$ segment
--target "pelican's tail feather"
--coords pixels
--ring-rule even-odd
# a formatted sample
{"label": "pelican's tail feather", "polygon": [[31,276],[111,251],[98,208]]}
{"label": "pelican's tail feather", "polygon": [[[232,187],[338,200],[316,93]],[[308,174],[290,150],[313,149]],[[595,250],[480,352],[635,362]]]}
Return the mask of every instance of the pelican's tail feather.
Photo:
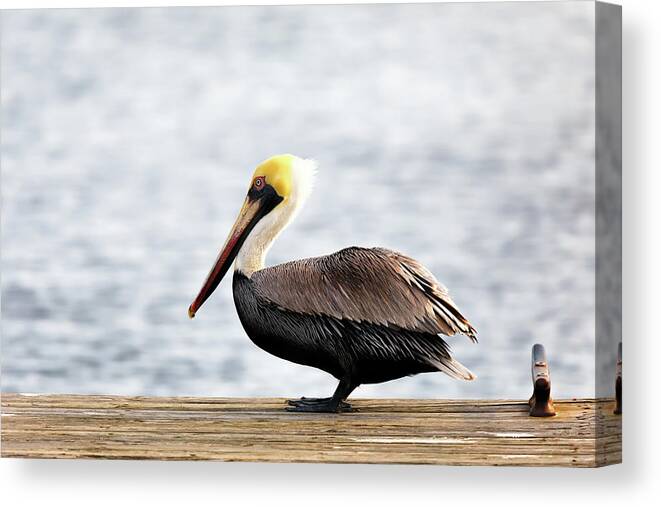
{"label": "pelican's tail feather", "polygon": [[447,357],[439,360],[430,361],[432,365],[442,372],[453,378],[461,380],[472,381],[478,377],[458,361],[451,357]]}

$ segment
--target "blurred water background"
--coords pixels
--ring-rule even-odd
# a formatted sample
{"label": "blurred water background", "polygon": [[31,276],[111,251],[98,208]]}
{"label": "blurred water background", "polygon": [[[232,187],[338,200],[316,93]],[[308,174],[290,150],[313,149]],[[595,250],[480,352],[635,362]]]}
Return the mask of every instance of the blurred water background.
{"label": "blurred water background", "polygon": [[290,396],[331,394],[336,382],[323,372],[285,362],[257,349],[245,335],[235,314],[229,276],[192,322],[186,314],[241,205],[254,165],[273,154],[287,152],[317,159],[320,165],[315,191],[303,212],[272,248],[269,263],[328,253],[349,245],[392,247],[419,259],[437,275],[478,330],[481,343],[472,346],[463,336],[448,339],[458,358],[479,376],[475,383],[458,382],[436,373],[358,389],[356,396],[449,397],[527,397],[530,393],[529,353],[532,343],[544,342],[550,355],[555,396],[591,396],[594,392],[594,6],[589,2],[539,3],[4,11],[1,18],[2,168],[2,391],[175,395]]}

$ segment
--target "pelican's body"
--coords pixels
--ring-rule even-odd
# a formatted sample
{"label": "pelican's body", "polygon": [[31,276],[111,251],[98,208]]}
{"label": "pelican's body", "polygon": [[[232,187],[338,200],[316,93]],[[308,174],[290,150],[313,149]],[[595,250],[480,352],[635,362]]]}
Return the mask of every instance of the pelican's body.
{"label": "pelican's body", "polygon": [[338,388],[331,398],[291,400],[289,409],[296,411],[333,412],[350,408],[344,401],[359,384],[382,382],[424,372],[441,371],[455,378],[473,380],[473,374],[451,356],[448,345],[439,335],[462,333],[475,340],[475,330],[429,271],[412,258],[387,249],[351,247],[326,256],[295,261],[265,268],[265,256],[272,242],[293,217],[309,194],[315,165],[311,162],[287,154],[271,158],[258,166],[241,213],[202,289],[188,311],[191,318],[217,286],[235,257],[233,293],[238,315],[247,334],[256,345],[277,357],[325,371],[339,379]]}

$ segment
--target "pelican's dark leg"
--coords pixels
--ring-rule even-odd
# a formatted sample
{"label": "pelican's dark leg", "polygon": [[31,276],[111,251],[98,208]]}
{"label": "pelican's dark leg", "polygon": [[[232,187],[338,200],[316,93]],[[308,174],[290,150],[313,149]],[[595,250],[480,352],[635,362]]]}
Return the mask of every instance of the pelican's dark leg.
{"label": "pelican's dark leg", "polygon": [[294,412],[329,412],[334,413],[342,411],[350,411],[352,406],[344,401],[357,386],[357,385],[347,379],[342,379],[339,384],[333,396],[329,398],[302,398],[298,400],[288,400],[289,407],[286,407],[286,410]]}

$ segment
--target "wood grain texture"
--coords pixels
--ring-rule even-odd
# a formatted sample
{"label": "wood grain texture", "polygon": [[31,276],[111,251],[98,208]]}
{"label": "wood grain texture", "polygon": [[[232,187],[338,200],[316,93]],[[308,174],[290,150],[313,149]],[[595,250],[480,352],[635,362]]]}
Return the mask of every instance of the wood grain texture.
{"label": "wood grain texture", "polygon": [[363,399],[351,400],[356,412],[337,414],[305,414],[284,412],[284,399],[126,397],[116,396],[2,394],[1,457],[197,460],[290,462],[377,463],[468,465],[568,466],[591,467],[622,462],[621,416],[613,415],[614,401],[584,399],[555,401],[557,416],[548,418],[528,417],[528,402],[501,400],[437,400]]}

